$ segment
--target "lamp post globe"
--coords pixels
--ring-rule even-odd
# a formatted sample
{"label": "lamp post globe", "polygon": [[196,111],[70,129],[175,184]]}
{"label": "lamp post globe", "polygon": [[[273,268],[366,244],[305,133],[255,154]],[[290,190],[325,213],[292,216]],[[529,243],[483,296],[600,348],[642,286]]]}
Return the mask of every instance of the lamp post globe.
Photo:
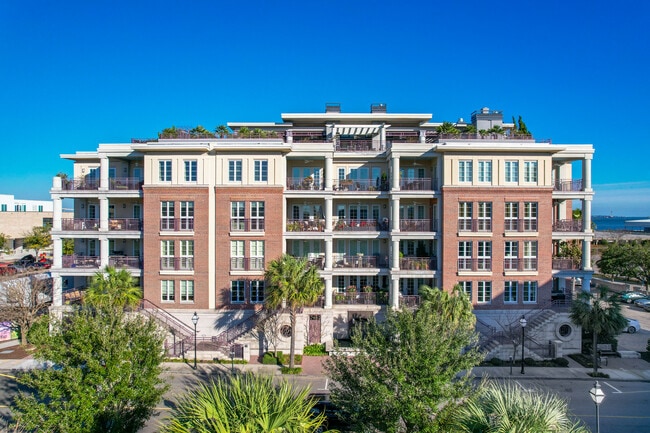
{"label": "lamp post globe", "polygon": [[599,406],[605,398],[605,394],[602,390],[598,381],[596,381],[593,387],[589,392],[590,396],[596,407],[596,418],[597,428],[596,433],[600,433],[599,412]]}
{"label": "lamp post globe", "polygon": [[525,318],[526,317],[522,315],[521,319],[519,321],[522,331],[522,335],[521,344],[522,348],[521,353],[521,374],[525,374],[524,355],[525,332],[525,328],[527,324],[527,322]]}
{"label": "lamp post globe", "polygon": [[191,319],[191,320],[194,325],[194,369],[198,368],[197,367],[197,325],[199,318],[196,312],[195,311]]}

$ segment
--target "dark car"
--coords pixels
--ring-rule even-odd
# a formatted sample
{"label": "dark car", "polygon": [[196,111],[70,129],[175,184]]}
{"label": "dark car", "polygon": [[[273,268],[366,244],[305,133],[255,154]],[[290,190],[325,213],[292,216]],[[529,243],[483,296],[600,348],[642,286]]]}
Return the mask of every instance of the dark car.
{"label": "dark car", "polygon": [[14,275],[19,272],[17,268],[12,264],[6,263],[0,263],[0,276],[7,276]]}
{"label": "dark car", "polygon": [[14,265],[25,268],[31,267],[35,262],[36,264],[36,259],[33,255],[29,254],[28,254],[19,259],[14,262]]}

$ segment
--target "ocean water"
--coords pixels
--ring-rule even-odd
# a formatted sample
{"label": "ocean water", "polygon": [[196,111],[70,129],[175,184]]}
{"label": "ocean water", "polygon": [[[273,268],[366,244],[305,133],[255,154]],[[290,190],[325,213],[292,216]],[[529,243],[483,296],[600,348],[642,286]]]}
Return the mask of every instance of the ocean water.
{"label": "ocean water", "polygon": [[626,226],[625,221],[631,220],[648,219],[650,218],[646,216],[644,217],[634,217],[612,216],[595,216],[591,219],[596,226],[596,230],[601,231],[643,231],[643,227],[634,227]]}

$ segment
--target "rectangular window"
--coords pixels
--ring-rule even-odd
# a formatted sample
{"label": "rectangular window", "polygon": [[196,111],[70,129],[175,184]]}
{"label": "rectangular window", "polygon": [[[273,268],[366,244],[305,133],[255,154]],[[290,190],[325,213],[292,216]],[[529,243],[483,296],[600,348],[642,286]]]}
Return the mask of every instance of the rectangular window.
{"label": "rectangular window", "polygon": [[461,291],[466,295],[467,295],[469,300],[471,301],[472,299],[472,282],[470,281],[462,281],[458,283],[461,288]]}
{"label": "rectangular window", "polygon": [[228,180],[231,182],[241,182],[242,178],[242,160],[229,160],[229,176]]}
{"label": "rectangular window", "polygon": [[175,269],[174,264],[174,240],[161,240],[161,270],[171,270]]}
{"label": "rectangular window", "polygon": [[492,161],[484,160],[482,161],[478,161],[478,182],[484,182],[488,183],[492,181]]}
{"label": "rectangular window", "polygon": [[245,202],[241,201],[237,201],[235,202],[231,202],[231,231],[244,231],[245,227]]}
{"label": "rectangular window", "polygon": [[250,270],[264,270],[264,241],[260,240],[256,241],[250,241]]}
{"label": "rectangular window", "polygon": [[180,283],[180,302],[194,302],[194,280],[181,280]]}
{"label": "rectangular window", "polygon": [[250,282],[250,295],[252,303],[263,303],[265,299],[264,294],[264,280],[254,280]]}
{"label": "rectangular window", "polygon": [[5,212],[7,212],[7,204],[2,204],[0,210],[0,211]]}
{"label": "rectangular window", "polygon": [[458,160],[459,168],[459,179],[458,177],[459,182],[472,182],[472,160]]}
{"label": "rectangular window", "polygon": [[537,225],[538,217],[538,202],[525,202],[524,205],[524,231],[537,231],[538,223]]}
{"label": "rectangular window", "polygon": [[194,230],[194,201],[180,201],[180,230]]}
{"label": "rectangular window", "polygon": [[518,202],[505,202],[505,231],[518,231]]}
{"label": "rectangular window", "polygon": [[478,219],[477,223],[478,225],[478,231],[488,231],[488,232],[492,230],[491,220],[492,214],[492,202],[478,202]]}
{"label": "rectangular window", "polygon": [[472,241],[462,241],[458,243],[458,270],[472,270]]}
{"label": "rectangular window", "polygon": [[197,180],[197,160],[185,160],[184,162],[184,166],[185,170],[184,177],[185,182],[196,182]]}
{"label": "rectangular window", "polygon": [[338,180],[344,180],[345,178],[345,168],[338,168]]}
{"label": "rectangular window", "polygon": [[524,266],[524,270],[537,270],[537,257],[538,241],[523,241]]}
{"label": "rectangular window", "polygon": [[509,182],[514,183],[518,182],[518,161],[505,161],[505,182]]}
{"label": "rectangular window", "polygon": [[477,303],[491,303],[491,281],[479,281],[477,284]]}
{"label": "rectangular window", "polygon": [[231,248],[230,258],[231,262],[231,270],[245,270],[244,247],[244,240],[236,240],[230,242]]}
{"label": "rectangular window", "polygon": [[254,160],[254,180],[257,182],[264,182],[268,181],[268,160]]}
{"label": "rectangular window", "polygon": [[250,203],[251,209],[251,228],[250,226],[251,231],[264,231],[265,227],[265,218],[265,202],[261,201],[254,201]]}
{"label": "rectangular window", "polygon": [[537,303],[537,281],[523,281],[523,303]]}
{"label": "rectangular window", "polygon": [[174,230],[174,201],[161,201],[161,230]]}
{"label": "rectangular window", "polygon": [[459,202],[458,227],[458,231],[472,231],[472,202]]}
{"label": "rectangular window", "polygon": [[477,245],[477,270],[491,270],[491,241],[479,241]]}
{"label": "rectangular window", "polygon": [[504,281],[504,303],[516,303],[517,301],[518,285],[516,281]]}
{"label": "rectangular window", "polygon": [[505,250],[504,253],[504,270],[518,270],[518,241],[506,241],[504,245]]}
{"label": "rectangular window", "polygon": [[161,298],[162,302],[174,302],[175,295],[174,294],[174,280],[161,280]]}
{"label": "rectangular window", "polygon": [[194,270],[194,240],[180,240],[180,269],[185,270]]}
{"label": "rectangular window", "polygon": [[241,280],[231,281],[231,303],[245,303],[245,281]]}
{"label": "rectangular window", "polygon": [[538,181],[538,161],[524,161],[524,182],[535,183]]}
{"label": "rectangular window", "polygon": [[159,181],[164,182],[171,182],[172,178],[172,161],[170,160],[163,160],[159,161]]}

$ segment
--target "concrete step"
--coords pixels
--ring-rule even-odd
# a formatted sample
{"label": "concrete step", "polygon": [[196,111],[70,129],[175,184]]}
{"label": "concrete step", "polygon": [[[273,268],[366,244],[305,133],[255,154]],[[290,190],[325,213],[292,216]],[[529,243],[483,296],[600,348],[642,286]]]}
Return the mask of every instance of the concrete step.
{"label": "concrete step", "polygon": [[633,351],[618,351],[618,353],[621,358],[630,359],[634,359],[641,358],[641,354],[639,352]]}

